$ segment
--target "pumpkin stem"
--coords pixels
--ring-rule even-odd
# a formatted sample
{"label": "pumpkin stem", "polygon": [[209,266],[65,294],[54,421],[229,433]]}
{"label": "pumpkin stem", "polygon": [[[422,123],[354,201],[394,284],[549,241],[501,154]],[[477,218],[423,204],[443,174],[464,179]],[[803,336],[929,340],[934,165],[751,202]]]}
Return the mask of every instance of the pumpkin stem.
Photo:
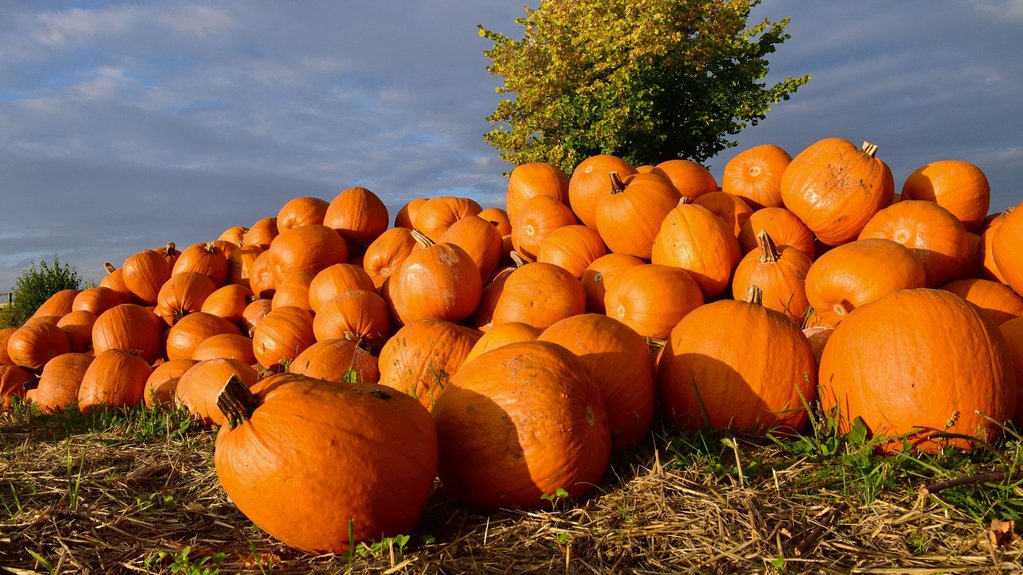
{"label": "pumpkin stem", "polygon": [[202,249],[211,254],[215,252],[217,246],[214,241],[210,241],[203,244]]}
{"label": "pumpkin stem", "polygon": [[863,152],[872,158],[875,157],[876,153],[878,149],[878,146],[865,140],[861,148]]}
{"label": "pumpkin stem", "polygon": [[412,229],[411,234],[413,238],[421,247],[426,248],[436,245],[436,242],[430,238],[422,232],[416,229]]}
{"label": "pumpkin stem", "polygon": [[611,194],[618,194],[624,192],[626,187],[624,183],[621,179],[616,171],[610,171],[609,175],[611,183]]}
{"label": "pumpkin stem", "polygon": [[649,336],[642,336],[647,346],[650,353],[655,356],[659,354],[663,350],[667,343],[667,339],[656,338]]}
{"label": "pumpkin stem", "polygon": [[523,266],[530,261],[524,256],[518,252],[514,250],[512,250],[509,255],[516,268],[518,268]]}
{"label": "pumpkin stem", "polygon": [[104,269],[109,273],[112,273],[116,271],[115,267],[112,263],[108,262],[104,262],[103,267],[104,265]]}
{"label": "pumpkin stem", "polygon": [[756,285],[750,285],[747,291],[745,301],[752,304],[758,305],[762,305],[763,293],[761,289]]}
{"label": "pumpkin stem", "polygon": [[681,196],[678,202],[677,206],[686,205],[692,203],[692,199],[689,197],[685,195]]}
{"label": "pumpkin stem", "polygon": [[763,229],[758,232],[757,239],[761,251],[761,255],[759,259],[761,263],[776,263],[780,257],[779,251],[775,243],[766,230]]}
{"label": "pumpkin stem", "polygon": [[216,403],[227,419],[228,428],[233,429],[250,419],[255,409],[260,405],[261,401],[236,374],[232,374],[218,395]]}

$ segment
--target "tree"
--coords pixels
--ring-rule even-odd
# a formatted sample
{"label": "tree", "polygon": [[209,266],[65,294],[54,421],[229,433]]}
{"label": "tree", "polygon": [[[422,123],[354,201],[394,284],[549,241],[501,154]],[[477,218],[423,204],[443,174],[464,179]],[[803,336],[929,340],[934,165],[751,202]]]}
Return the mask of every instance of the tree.
{"label": "tree", "polygon": [[763,81],[768,71],[767,55],[790,36],[784,31],[789,21],[764,21],[747,29],[750,10],[760,0],[542,0],[538,9],[525,8],[526,16],[515,21],[525,29],[520,41],[479,26],[479,34],[495,43],[486,53],[489,73],[505,78],[497,92],[511,96],[500,101],[495,112],[487,118],[494,128],[483,137],[510,163],[547,162],[561,166],[568,174],[585,157],[602,153],[615,154],[637,165],[681,157],[702,162],[735,143],[727,138],[764,118],[772,105],[786,99],[811,77],[787,78],[769,87]]}
{"label": "tree", "polygon": [[8,305],[0,308],[0,327],[16,327],[21,325],[51,296],[57,292],[66,289],[81,289],[83,279],[77,269],[70,265],[61,263],[58,257],[55,253],[52,266],[44,260],[40,262],[38,269],[34,263],[20,273],[15,283],[13,301]]}

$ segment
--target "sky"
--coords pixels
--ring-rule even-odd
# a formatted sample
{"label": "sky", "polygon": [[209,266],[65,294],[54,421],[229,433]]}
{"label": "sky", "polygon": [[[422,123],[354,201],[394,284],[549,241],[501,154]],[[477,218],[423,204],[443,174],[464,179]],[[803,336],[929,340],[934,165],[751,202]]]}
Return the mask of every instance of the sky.
{"label": "sky", "polygon": [[[443,0],[368,0],[284,2],[265,0],[190,0],[142,2],[5,0],[0,16],[0,292],[11,288],[22,269],[57,256],[94,283],[103,276],[103,261],[119,265],[132,253],[172,241],[181,247],[216,238],[223,230],[274,215],[289,198],[310,195],[329,200],[350,186],[365,186],[383,198],[392,215],[412,197],[471,196],[485,206],[503,206],[508,166],[482,138],[499,97],[494,88],[501,82],[486,71],[488,42],[477,34],[477,24],[520,38],[524,2]],[[939,158],[971,161],[986,173],[992,188],[992,212],[1023,202],[1023,0],[858,0],[854,2],[763,0],[748,20],[791,18],[789,39],[770,57],[769,82],[810,73],[811,82],[735,138],[737,144],[707,162],[718,181],[728,158],[754,145],[773,142],[794,155],[817,140],[830,136],[878,144],[878,154],[893,170],[897,192],[911,171]]]}

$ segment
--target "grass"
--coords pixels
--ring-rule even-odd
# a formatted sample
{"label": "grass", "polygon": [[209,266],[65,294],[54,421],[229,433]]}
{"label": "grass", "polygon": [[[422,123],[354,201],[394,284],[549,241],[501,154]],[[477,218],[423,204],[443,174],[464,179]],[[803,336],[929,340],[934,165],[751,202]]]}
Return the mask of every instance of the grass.
{"label": "grass", "polygon": [[966,452],[880,456],[862,427],[841,435],[832,421],[818,415],[805,435],[755,438],[705,432],[685,433],[657,425],[644,446],[629,455],[617,455],[592,496],[574,503],[558,493],[549,494],[542,510],[478,514],[454,504],[437,489],[416,531],[358,545],[351,554],[311,557],[283,546],[252,525],[230,502],[218,484],[211,460],[216,431],[202,428],[181,411],[137,408],[84,415],[75,412],[46,416],[20,405],[0,416],[0,565],[14,572],[53,573],[97,572],[214,574],[225,573],[1023,573],[1023,544],[1009,523],[1023,516],[1023,442],[1010,428],[1001,442]]}

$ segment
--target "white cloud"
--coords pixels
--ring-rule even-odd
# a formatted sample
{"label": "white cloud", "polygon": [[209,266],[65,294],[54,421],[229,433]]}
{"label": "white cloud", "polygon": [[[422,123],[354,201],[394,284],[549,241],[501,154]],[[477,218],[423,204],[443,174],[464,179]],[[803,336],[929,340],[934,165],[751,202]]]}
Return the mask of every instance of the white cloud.
{"label": "white cloud", "polygon": [[1023,22],[1023,0],[972,0],[970,3],[980,12],[987,15],[1002,21],[1015,22]]}
{"label": "white cloud", "polygon": [[87,41],[99,36],[116,35],[134,27],[143,16],[143,9],[135,6],[116,6],[104,9],[87,9],[75,8],[61,12],[46,12],[38,15],[30,32],[32,38],[44,46],[62,46]]}
{"label": "white cloud", "polygon": [[216,7],[193,4],[177,7],[157,15],[157,20],[176,32],[184,35],[197,36],[205,36],[230,32],[237,24],[233,16],[225,10]]}

